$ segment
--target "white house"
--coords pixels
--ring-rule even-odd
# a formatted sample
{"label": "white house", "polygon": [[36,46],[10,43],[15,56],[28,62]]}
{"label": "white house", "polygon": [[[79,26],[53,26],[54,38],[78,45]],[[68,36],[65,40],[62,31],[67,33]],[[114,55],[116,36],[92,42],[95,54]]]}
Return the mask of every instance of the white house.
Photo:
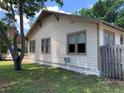
{"label": "white house", "polygon": [[39,17],[38,17],[36,21],[31,27],[31,28],[27,34],[28,41],[28,59],[32,62],[54,66],[55,66],[73,71],[75,71],[81,73],[97,75],[100,75],[100,46],[111,44],[109,45],[118,45],[123,44],[124,40],[124,29],[118,27],[104,21],[99,20],[95,19],[84,18],[80,16],[55,12],[51,11],[43,10]]}

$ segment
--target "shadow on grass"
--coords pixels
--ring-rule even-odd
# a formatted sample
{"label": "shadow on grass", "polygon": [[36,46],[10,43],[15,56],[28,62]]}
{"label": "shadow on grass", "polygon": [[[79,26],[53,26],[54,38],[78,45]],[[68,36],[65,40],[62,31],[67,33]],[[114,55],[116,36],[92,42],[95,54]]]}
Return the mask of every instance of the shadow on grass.
{"label": "shadow on grass", "polygon": [[116,85],[112,84],[109,80],[102,78],[101,78],[94,76],[88,75],[84,75],[72,72],[57,68],[52,68],[48,66],[43,66],[36,64],[23,64],[23,70],[18,72],[14,71],[13,72],[13,67],[12,63],[8,63],[7,65],[6,63],[2,65],[0,63],[0,93],[124,93],[124,91],[123,86]]}

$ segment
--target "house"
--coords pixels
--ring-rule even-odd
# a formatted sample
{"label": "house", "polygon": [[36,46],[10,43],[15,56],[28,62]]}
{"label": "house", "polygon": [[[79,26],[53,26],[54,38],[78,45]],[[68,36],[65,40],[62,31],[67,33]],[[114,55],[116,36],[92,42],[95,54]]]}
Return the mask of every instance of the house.
{"label": "house", "polygon": [[119,45],[124,43],[124,29],[118,27],[104,21],[98,20],[96,19],[84,18],[80,16],[62,13],[45,10],[43,10],[39,16],[36,21],[31,27],[29,31],[26,36],[28,39],[28,59],[36,63],[48,65],[55,66],[69,70],[74,71],[81,73],[96,75],[100,75],[100,61],[100,46],[107,45]]}

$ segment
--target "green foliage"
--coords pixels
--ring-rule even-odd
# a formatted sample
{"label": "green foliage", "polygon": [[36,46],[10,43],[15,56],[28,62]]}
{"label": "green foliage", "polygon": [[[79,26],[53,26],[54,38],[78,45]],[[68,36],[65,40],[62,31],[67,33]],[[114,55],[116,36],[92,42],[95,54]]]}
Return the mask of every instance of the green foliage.
{"label": "green foliage", "polygon": [[[33,17],[34,16],[36,12],[45,7],[44,3],[48,1],[49,0],[25,0],[24,5],[24,12],[27,16],[28,17]],[[57,3],[61,6],[63,5],[63,1],[62,3],[61,0],[50,0],[53,1]]]}
{"label": "green foliage", "polygon": [[92,17],[90,18],[94,17],[94,15],[91,9],[83,8],[81,8],[81,10],[79,12],[80,15],[84,17]]}
{"label": "green foliage", "polygon": [[[97,9],[95,9],[95,7],[98,3],[99,5],[99,2],[95,4],[93,9],[94,13],[96,13],[100,14],[100,12],[101,11],[103,13],[102,17],[104,18],[102,19],[111,23],[114,23],[116,19],[119,15],[120,8],[123,7],[124,3],[124,0],[108,0],[101,2],[103,5],[101,9],[99,12],[96,11],[100,9],[99,8],[102,6],[100,5],[96,7]],[[97,17],[102,16],[100,15]]]}
{"label": "green foliage", "polygon": [[[7,53],[7,49],[8,50],[6,45],[2,38],[0,36],[0,53],[5,54]],[[0,25],[4,30],[4,31],[7,36],[8,30],[9,32],[10,27],[4,23],[5,22],[0,21]],[[9,42],[12,42],[12,40],[13,39],[9,38]]]}
{"label": "green foliage", "polygon": [[10,29],[10,26],[6,24],[2,21],[0,19],[0,26],[4,29],[5,33]]}
{"label": "green foliage", "polygon": [[124,28],[124,9],[122,10],[121,10],[120,14],[117,18],[115,22],[115,24],[117,24],[119,26]]}
{"label": "green foliage", "polygon": [[124,0],[98,0],[94,6],[92,7],[94,8],[88,9],[82,9],[79,11],[80,15],[84,16],[84,15],[91,18],[97,18],[103,20],[104,20],[110,23],[114,23],[116,25],[124,28],[124,17],[123,17],[124,15],[122,10],[124,9],[123,6],[124,8]]}
{"label": "green foliage", "polygon": [[7,52],[7,47],[5,43],[6,42],[2,42],[4,41],[0,38],[0,54],[6,54]]}
{"label": "green foliage", "polygon": [[[39,11],[41,11],[39,10],[45,7],[45,2],[49,1],[47,0],[23,0],[23,8],[25,15],[26,13],[27,18],[32,17],[34,17],[35,13]],[[3,1],[4,0],[0,1],[0,5],[1,3],[0,7],[5,10],[8,11],[7,16],[9,16],[10,19],[11,10],[10,9],[11,6],[9,5],[13,4],[15,9],[16,9],[16,12],[18,15],[19,11],[19,0],[5,0]],[[51,0],[52,2],[56,2],[59,6],[63,6],[63,1],[61,0]]]}
{"label": "green foliage", "polygon": [[93,11],[95,17],[96,16],[98,18],[104,19],[102,18],[102,16],[103,18],[106,12],[106,8],[107,9],[104,2],[100,0],[92,7],[94,8],[90,9]]}

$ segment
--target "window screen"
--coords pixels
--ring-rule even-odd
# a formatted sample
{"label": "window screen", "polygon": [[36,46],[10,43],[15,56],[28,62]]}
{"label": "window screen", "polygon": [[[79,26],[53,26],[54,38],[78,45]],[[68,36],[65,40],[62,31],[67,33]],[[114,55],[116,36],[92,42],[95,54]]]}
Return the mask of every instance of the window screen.
{"label": "window screen", "polygon": [[112,32],[108,31],[104,31],[104,45],[115,45],[115,34]]}
{"label": "window screen", "polygon": [[123,35],[121,35],[120,38],[120,44],[123,44],[124,40],[123,42]]}
{"label": "window screen", "polygon": [[31,41],[30,42],[30,53],[34,53],[35,51],[36,42],[37,41],[33,40]]}
{"label": "window screen", "polygon": [[68,35],[68,53],[76,53],[74,54],[79,53],[85,53],[86,51],[86,32],[84,31],[80,32],[76,32]]}
{"label": "window screen", "polygon": [[50,39],[42,39],[41,42],[41,47],[42,53],[50,53],[51,52],[50,49]]}

